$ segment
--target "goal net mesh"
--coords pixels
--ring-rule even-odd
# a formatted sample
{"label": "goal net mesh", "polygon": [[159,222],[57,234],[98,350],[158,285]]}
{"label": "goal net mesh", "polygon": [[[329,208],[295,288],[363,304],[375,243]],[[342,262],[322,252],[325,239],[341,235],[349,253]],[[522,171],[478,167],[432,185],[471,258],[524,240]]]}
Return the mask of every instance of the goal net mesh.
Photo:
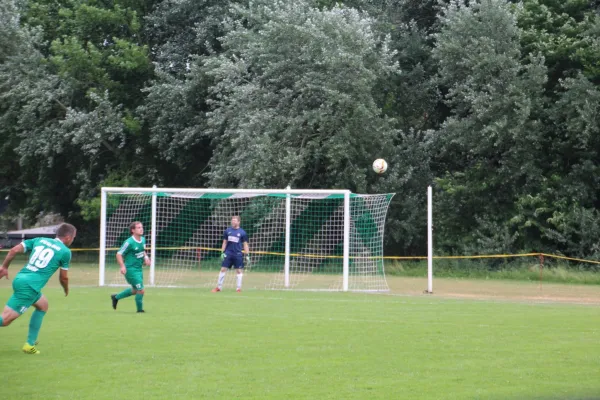
{"label": "goal net mesh", "polygon": [[[106,285],[127,285],[120,273],[115,256],[119,247],[130,235],[129,226],[132,221],[139,221],[144,224],[148,255],[151,247],[155,245],[154,270],[154,284],[158,286],[215,287],[221,263],[220,256],[224,230],[230,225],[232,215],[241,216],[241,227],[249,234],[250,262],[244,270],[243,289],[255,288],[262,289],[343,290],[344,194],[290,194],[289,285],[285,286],[286,238],[286,194],[219,193],[155,192],[156,218],[152,222],[152,208],[153,192],[149,189],[145,191],[106,192],[106,223],[104,280]],[[383,238],[386,213],[393,194],[364,195],[350,194],[349,275],[349,290],[364,291],[388,291],[383,264]],[[235,288],[235,272],[227,273],[224,289]],[[144,270],[145,283],[150,285],[148,269]],[[152,229],[157,243],[152,243]]]}

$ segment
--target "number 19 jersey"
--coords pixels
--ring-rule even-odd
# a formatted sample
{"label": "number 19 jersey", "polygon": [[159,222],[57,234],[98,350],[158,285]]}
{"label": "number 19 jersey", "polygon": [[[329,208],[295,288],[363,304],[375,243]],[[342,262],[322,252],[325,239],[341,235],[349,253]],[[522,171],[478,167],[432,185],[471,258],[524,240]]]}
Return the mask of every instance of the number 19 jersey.
{"label": "number 19 jersey", "polygon": [[17,275],[20,279],[26,279],[27,283],[35,290],[40,291],[59,267],[64,270],[68,270],[71,259],[71,251],[63,242],[58,239],[44,238],[36,238],[23,241],[22,244],[26,253],[31,252],[28,262],[25,266]]}

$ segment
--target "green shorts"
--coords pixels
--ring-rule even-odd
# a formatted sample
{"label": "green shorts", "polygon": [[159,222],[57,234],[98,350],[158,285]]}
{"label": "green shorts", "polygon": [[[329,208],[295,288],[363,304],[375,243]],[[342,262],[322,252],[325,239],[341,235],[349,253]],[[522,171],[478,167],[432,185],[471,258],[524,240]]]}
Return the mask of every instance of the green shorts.
{"label": "green shorts", "polygon": [[30,286],[27,279],[17,277],[12,281],[13,294],[8,300],[6,305],[18,313],[23,314],[29,307],[37,302],[41,298],[42,294]]}
{"label": "green shorts", "polygon": [[143,290],[144,288],[143,278],[143,274],[141,269],[135,269],[131,268],[133,269],[127,269],[125,276],[126,281],[136,290]]}

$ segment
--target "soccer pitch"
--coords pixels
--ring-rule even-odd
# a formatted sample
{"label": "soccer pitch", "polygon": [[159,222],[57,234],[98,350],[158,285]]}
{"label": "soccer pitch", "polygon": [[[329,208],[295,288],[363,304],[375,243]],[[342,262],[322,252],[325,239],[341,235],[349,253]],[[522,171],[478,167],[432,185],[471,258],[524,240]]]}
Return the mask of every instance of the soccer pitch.
{"label": "soccer pitch", "polygon": [[[364,294],[248,290],[238,294],[230,290],[214,294],[205,289],[148,288],[145,298],[146,314],[136,314],[133,298],[120,301],[117,311],[112,310],[109,296],[116,288],[73,287],[67,299],[54,284],[44,291],[51,305],[40,334],[40,355],[21,354],[31,311],[1,331],[0,355],[3,362],[3,399],[459,399],[600,399],[600,315],[597,306],[570,304],[442,298],[435,295],[399,296]],[[11,294],[9,282],[1,281],[0,294],[4,303]]]}

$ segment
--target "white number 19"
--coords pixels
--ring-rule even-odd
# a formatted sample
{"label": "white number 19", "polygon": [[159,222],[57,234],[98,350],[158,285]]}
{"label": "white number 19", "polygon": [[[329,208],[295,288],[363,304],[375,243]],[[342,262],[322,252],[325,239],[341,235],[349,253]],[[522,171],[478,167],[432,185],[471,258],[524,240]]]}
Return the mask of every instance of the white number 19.
{"label": "white number 19", "polygon": [[50,248],[46,248],[45,246],[38,246],[34,248],[34,251],[30,258],[30,264],[40,269],[45,268],[53,257],[55,252]]}

